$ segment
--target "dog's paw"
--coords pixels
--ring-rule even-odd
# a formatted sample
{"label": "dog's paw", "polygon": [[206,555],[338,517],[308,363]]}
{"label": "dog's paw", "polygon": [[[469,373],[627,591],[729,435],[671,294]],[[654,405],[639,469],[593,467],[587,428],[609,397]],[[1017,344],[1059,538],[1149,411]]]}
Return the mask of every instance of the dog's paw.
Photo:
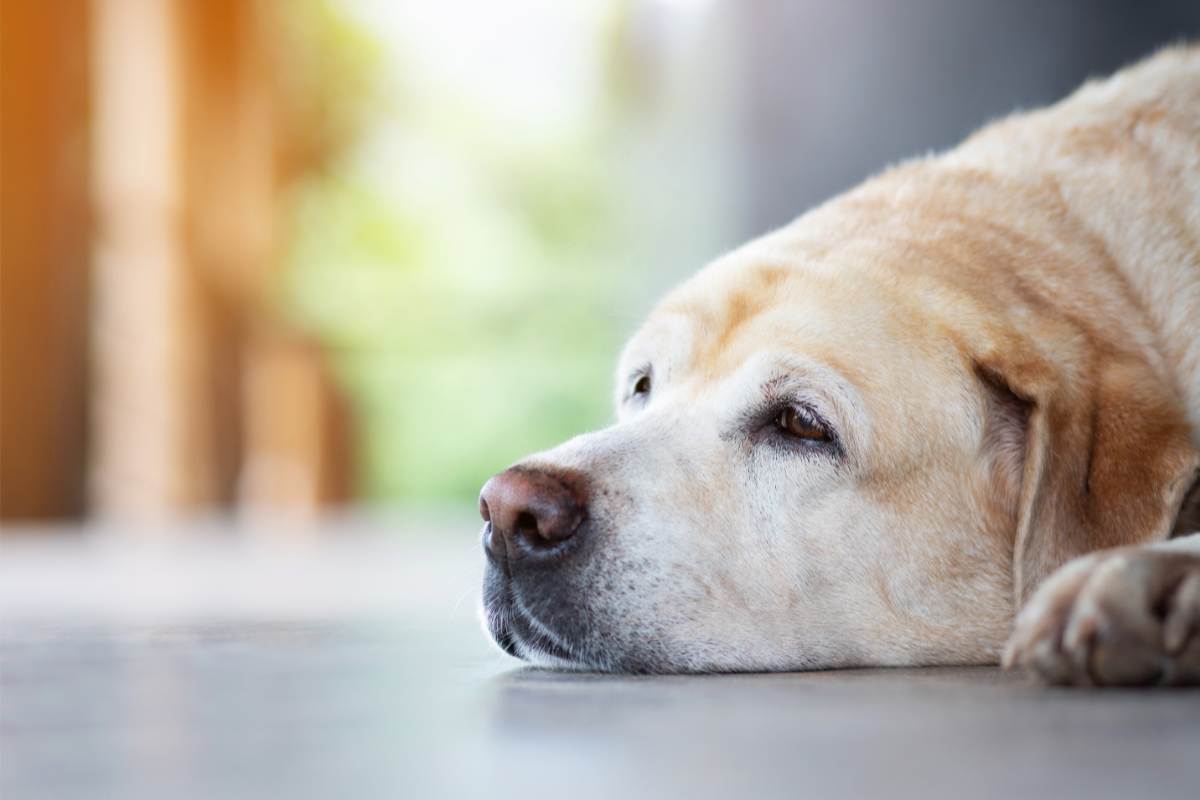
{"label": "dog's paw", "polygon": [[1023,666],[1050,683],[1081,685],[1175,685],[1200,683],[1200,554],[1142,547],[1099,552],[1072,561],[1055,573],[1039,588],[1019,614],[1004,655],[1004,666]]}

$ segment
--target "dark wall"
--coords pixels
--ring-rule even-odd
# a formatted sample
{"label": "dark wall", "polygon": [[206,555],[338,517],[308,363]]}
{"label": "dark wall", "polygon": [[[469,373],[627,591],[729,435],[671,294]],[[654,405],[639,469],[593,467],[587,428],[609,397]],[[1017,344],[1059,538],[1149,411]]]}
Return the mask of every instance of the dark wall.
{"label": "dark wall", "polygon": [[804,210],[902,158],[951,146],[984,122],[1018,108],[1042,105],[1062,97],[1089,76],[1104,75],[1171,42],[1200,39],[1200,0],[1141,2],[1113,0],[1006,0],[986,3],[961,0],[736,0],[730,8],[741,50],[745,160],[745,236],[753,235],[784,223]]}

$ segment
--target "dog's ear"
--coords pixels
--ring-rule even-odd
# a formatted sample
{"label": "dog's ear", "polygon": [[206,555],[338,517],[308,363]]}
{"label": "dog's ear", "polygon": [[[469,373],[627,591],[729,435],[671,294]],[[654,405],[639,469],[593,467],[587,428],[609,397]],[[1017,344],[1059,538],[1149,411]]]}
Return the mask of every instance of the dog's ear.
{"label": "dog's ear", "polygon": [[1200,455],[1176,391],[1147,364],[1126,354],[1112,353],[1087,359],[1087,366],[1070,371],[1039,357],[1022,355],[977,359],[975,367],[991,398],[987,448],[1007,447],[1010,452],[993,454],[994,469],[1003,470],[996,485],[1000,492],[1010,485],[1016,520],[1013,572],[1015,602],[1019,608],[1041,581],[1070,558],[1098,549],[1167,538],[1200,463]]}

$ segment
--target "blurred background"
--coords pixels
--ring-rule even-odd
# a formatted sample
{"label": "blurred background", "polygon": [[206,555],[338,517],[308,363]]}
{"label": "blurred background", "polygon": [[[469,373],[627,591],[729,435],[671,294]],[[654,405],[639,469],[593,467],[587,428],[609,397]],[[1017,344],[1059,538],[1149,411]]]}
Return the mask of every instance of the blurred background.
{"label": "blurred background", "polygon": [[504,2],[377,0],[3,0],[2,395],[0,409],[0,515],[5,520],[138,520],[258,514],[308,518],[333,508],[471,509],[480,483],[518,457],[610,420],[610,370],[620,344],[662,291],[724,250],[775,226],[898,159],[949,146],[989,118],[1057,99],[1090,75],[1104,74],[1169,42],[1200,35],[1200,3],[1182,2],[881,0],[770,2],[762,0],[515,0]]}

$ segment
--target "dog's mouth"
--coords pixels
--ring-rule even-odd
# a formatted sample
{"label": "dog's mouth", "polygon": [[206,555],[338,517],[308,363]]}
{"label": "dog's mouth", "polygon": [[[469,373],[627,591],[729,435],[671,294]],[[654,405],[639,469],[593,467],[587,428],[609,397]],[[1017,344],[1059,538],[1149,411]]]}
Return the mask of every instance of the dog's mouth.
{"label": "dog's mouth", "polygon": [[485,623],[489,634],[499,647],[510,655],[535,663],[558,667],[579,668],[588,666],[568,638],[534,615],[513,593],[506,579],[490,581],[489,591],[485,592],[484,609]]}
{"label": "dog's mouth", "polygon": [[510,655],[527,661],[562,667],[580,668],[587,666],[574,652],[569,641],[515,603],[508,602],[501,608],[488,607],[485,614],[489,633],[498,646]]}
{"label": "dog's mouth", "polygon": [[491,563],[488,567],[484,582],[484,622],[488,633],[500,648],[510,655],[542,666],[579,669],[588,667],[588,663],[571,639],[551,624],[537,615],[522,599],[503,564]]}
{"label": "dog's mouth", "polygon": [[484,624],[489,635],[505,653],[535,664],[564,668],[578,668],[586,666],[585,661],[567,636],[538,615],[522,598],[513,580],[508,559],[502,554],[498,557],[488,549],[487,541],[491,528],[490,521],[484,528],[485,553],[487,557],[487,567],[484,578],[483,609]]}

